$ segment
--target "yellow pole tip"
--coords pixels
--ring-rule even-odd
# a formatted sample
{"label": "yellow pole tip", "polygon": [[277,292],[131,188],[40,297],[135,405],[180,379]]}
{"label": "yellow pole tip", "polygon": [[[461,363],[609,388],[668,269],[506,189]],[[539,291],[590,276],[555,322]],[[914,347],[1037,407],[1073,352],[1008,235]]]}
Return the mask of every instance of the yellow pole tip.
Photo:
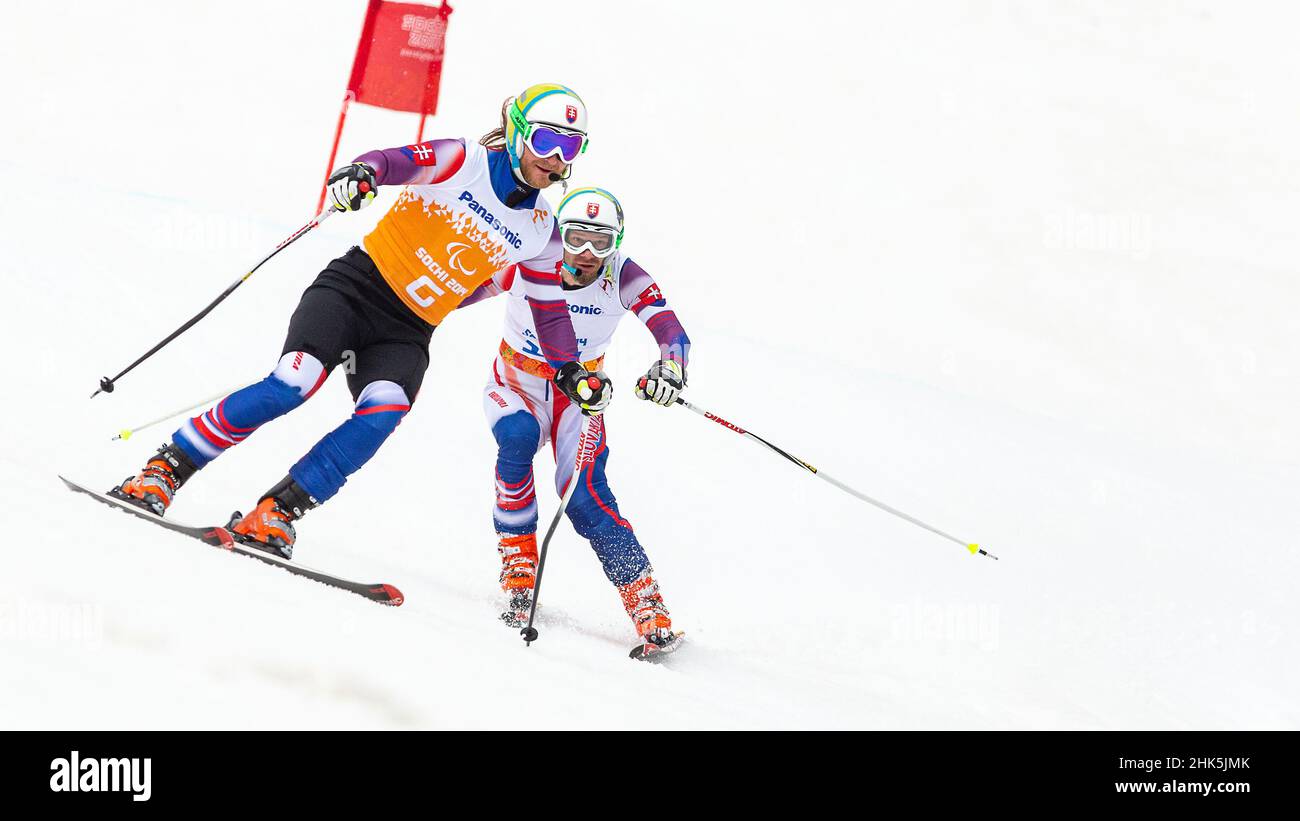
{"label": "yellow pole tip", "polygon": [[132,433],[130,430],[123,429],[119,435],[121,439],[125,440],[129,439]]}
{"label": "yellow pole tip", "polygon": [[979,545],[973,543],[968,545],[967,544],[968,549],[972,555],[976,554],[979,549]]}

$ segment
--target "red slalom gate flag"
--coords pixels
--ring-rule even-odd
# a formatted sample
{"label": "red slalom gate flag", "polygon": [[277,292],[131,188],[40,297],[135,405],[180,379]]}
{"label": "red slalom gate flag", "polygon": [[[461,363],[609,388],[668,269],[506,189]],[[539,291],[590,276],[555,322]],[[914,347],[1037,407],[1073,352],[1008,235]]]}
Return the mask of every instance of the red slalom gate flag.
{"label": "red slalom gate flag", "polygon": [[420,114],[416,142],[421,142],[426,117],[436,113],[448,18],[453,10],[447,1],[436,7],[422,4],[369,0],[366,14],[346,93],[342,105],[317,209],[323,208],[328,177],[332,171],[349,105],[353,102]]}

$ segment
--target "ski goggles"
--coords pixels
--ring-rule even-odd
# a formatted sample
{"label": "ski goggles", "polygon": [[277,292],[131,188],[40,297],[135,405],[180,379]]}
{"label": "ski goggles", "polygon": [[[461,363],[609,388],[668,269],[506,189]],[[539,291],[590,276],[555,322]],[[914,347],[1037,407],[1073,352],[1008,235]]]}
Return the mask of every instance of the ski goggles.
{"label": "ski goggles", "polygon": [[568,130],[553,126],[532,123],[527,120],[517,103],[510,106],[509,116],[512,123],[522,136],[525,143],[533,154],[539,158],[545,158],[558,153],[565,163],[571,163],[586,150],[587,136],[581,132]]}
{"label": "ski goggles", "polygon": [[586,148],[587,136],[579,132],[569,132],[545,125],[532,125],[525,137],[525,142],[534,155],[541,159],[558,154],[565,163],[572,163]]}
{"label": "ski goggles", "polygon": [[602,260],[609,256],[617,249],[617,232],[612,228],[604,226],[595,226],[571,222],[560,225],[560,235],[565,250],[575,255],[580,254],[585,250],[590,250],[593,255]]}

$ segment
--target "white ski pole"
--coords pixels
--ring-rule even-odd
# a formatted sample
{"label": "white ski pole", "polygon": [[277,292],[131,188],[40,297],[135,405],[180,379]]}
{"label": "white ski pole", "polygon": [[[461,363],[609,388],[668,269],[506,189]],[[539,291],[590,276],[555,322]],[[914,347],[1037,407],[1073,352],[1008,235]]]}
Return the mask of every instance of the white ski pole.
{"label": "white ski pole", "polygon": [[977,553],[998,560],[996,556],[981,548],[976,543],[968,543],[937,528],[858,491],[753,433],[738,426],[679,397],[676,402],[700,415],[717,423],[725,428],[757,442],[802,468],[855,497],[874,506],[964,547],[973,555]]}
{"label": "white ski pole", "polygon": [[596,449],[601,437],[597,430],[600,419],[599,415],[586,417],[579,437],[575,459],[575,468],[559,506],[547,531],[539,552],[538,566],[527,626],[520,630],[527,647],[538,638],[538,631],[533,627],[533,623],[539,598],[542,575],[549,545],[560,521],[570,502],[584,470],[588,464],[594,463],[596,456]]}
{"label": "white ski pole", "polygon": [[187,412],[209,404],[247,386],[248,385],[240,385],[217,394],[209,398],[191,404],[166,414],[156,419],[139,425],[133,428],[123,428],[117,435],[113,436],[111,441],[128,440],[134,433],[147,429]]}

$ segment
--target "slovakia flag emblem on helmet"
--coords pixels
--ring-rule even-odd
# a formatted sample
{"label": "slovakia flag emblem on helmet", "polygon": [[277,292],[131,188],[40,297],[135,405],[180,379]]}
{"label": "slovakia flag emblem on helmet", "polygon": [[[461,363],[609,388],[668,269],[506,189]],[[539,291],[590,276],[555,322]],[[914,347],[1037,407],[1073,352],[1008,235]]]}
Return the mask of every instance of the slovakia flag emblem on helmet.
{"label": "slovakia flag emblem on helmet", "polygon": [[586,207],[586,211],[588,218],[593,219],[598,216],[600,207],[599,203],[593,202],[589,202]]}
{"label": "slovakia flag emblem on helmet", "polygon": [[576,107],[572,105],[566,105],[566,110],[565,114],[567,122],[571,124],[576,122],[578,115]]}

